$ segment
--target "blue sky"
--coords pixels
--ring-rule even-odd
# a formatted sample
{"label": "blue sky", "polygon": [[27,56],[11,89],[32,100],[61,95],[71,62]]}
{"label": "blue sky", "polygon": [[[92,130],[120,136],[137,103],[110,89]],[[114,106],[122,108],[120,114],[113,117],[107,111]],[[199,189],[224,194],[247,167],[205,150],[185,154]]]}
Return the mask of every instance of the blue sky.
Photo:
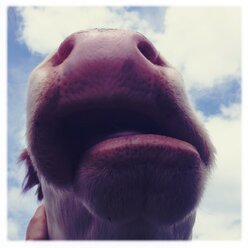
{"label": "blue sky", "polygon": [[24,170],[19,168],[16,161],[20,152],[25,146],[25,105],[28,77],[32,69],[50,52],[57,47],[66,36],[73,32],[83,29],[99,27],[132,29],[141,32],[151,40],[166,59],[179,69],[185,80],[185,86],[191,101],[201,119],[205,124],[217,149],[217,167],[212,175],[204,198],[200,205],[196,224],[194,230],[194,239],[239,239],[241,235],[241,198],[240,194],[241,162],[240,154],[241,150],[240,137],[241,71],[241,55],[240,12],[239,8],[228,7],[202,8],[129,7],[121,8],[48,8],[37,8],[28,7],[20,9],[9,8],[8,13],[8,225],[8,239],[24,239],[27,224],[38,204],[34,195],[34,190],[24,195],[20,191]]}

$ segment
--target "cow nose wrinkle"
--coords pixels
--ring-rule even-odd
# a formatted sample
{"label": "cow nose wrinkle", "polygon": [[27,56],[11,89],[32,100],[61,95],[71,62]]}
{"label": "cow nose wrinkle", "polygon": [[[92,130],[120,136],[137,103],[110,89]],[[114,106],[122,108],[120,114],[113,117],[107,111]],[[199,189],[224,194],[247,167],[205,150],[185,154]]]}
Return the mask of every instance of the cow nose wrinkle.
{"label": "cow nose wrinkle", "polygon": [[52,62],[53,66],[57,66],[63,63],[68,57],[72,51],[74,47],[75,41],[74,37],[72,36],[70,36],[62,42],[57,51],[55,55],[52,59]]}
{"label": "cow nose wrinkle", "polygon": [[164,66],[165,64],[165,63],[154,46],[149,42],[145,40],[142,40],[141,42],[140,40],[137,46],[142,55],[153,64],[155,65]]}

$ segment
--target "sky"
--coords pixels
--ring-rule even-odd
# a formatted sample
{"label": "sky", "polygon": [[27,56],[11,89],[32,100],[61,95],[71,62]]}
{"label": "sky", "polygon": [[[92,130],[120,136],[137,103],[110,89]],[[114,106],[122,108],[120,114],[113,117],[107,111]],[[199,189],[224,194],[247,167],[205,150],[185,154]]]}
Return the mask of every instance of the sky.
{"label": "sky", "polygon": [[57,48],[64,38],[75,31],[93,28],[118,28],[139,31],[152,41],[163,57],[179,70],[184,78],[184,85],[189,96],[191,103],[208,131],[217,151],[215,168],[212,172],[206,191],[198,209],[197,218],[193,233],[193,239],[202,240],[240,240],[242,221],[241,214],[241,72],[241,13],[239,7],[107,7],[63,7],[49,7],[45,8],[35,7],[16,8],[10,7],[8,11],[8,151],[8,239],[13,240],[25,239],[26,227],[38,204],[34,195],[35,189],[25,194],[21,194],[21,186],[25,173],[25,169],[17,165],[17,157],[25,146],[25,109],[28,77],[33,68],[37,65],[52,51]]}

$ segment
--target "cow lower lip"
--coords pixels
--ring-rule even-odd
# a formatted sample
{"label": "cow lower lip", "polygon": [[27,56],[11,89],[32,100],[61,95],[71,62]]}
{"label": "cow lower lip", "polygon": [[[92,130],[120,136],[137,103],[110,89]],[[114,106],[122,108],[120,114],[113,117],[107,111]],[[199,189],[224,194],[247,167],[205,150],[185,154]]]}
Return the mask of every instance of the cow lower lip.
{"label": "cow lower lip", "polygon": [[114,132],[105,134],[101,134],[98,138],[94,137],[88,142],[88,148],[87,150],[91,148],[100,143],[104,142],[108,140],[118,140],[116,139],[122,140],[123,137],[128,136],[136,135],[140,135],[145,134],[141,132],[136,130],[121,130]]}
{"label": "cow lower lip", "polygon": [[[118,164],[125,163],[130,163],[136,161],[141,163],[146,161],[147,159],[153,161],[156,163],[166,163],[168,159],[173,156],[177,157],[179,162],[181,156],[182,162],[188,156],[201,161],[200,156],[198,152],[195,147],[188,143],[174,138],[160,135],[152,134],[139,134],[132,132],[120,133],[112,134],[112,138],[111,136],[103,140],[92,146],[86,151],[82,155],[80,162],[80,166],[87,166],[91,165],[108,166],[118,161],[117,165]],[[189,166],[196,164],[194,163],[189,163]],[[176,166],[180,166],[180,162]],[[157,158],[162,157],[159,159]]]}

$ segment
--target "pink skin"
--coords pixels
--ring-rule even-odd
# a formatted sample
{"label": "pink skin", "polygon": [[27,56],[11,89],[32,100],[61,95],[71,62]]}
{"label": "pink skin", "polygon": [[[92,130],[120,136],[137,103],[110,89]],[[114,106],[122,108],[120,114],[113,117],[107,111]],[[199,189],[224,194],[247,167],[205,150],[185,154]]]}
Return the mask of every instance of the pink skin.
{"label": "pink skin", "polygon": [[27,134],[28,146],[20,159],[27,161],[28,169],[25,190],[39,183],[39,198],[44,197],[47,215],[49,238],[54,239],[190,239],[197,206],[201,198],[206,180],[214,158],[214,149],[204,129],[195,116],[188,102],[182,83],[182,78],[171,65],[162,58],[148,39],[138,33],[118,30],[92,30],[73,34],[66,39],[57,50],[31,73],[27,109]]}

